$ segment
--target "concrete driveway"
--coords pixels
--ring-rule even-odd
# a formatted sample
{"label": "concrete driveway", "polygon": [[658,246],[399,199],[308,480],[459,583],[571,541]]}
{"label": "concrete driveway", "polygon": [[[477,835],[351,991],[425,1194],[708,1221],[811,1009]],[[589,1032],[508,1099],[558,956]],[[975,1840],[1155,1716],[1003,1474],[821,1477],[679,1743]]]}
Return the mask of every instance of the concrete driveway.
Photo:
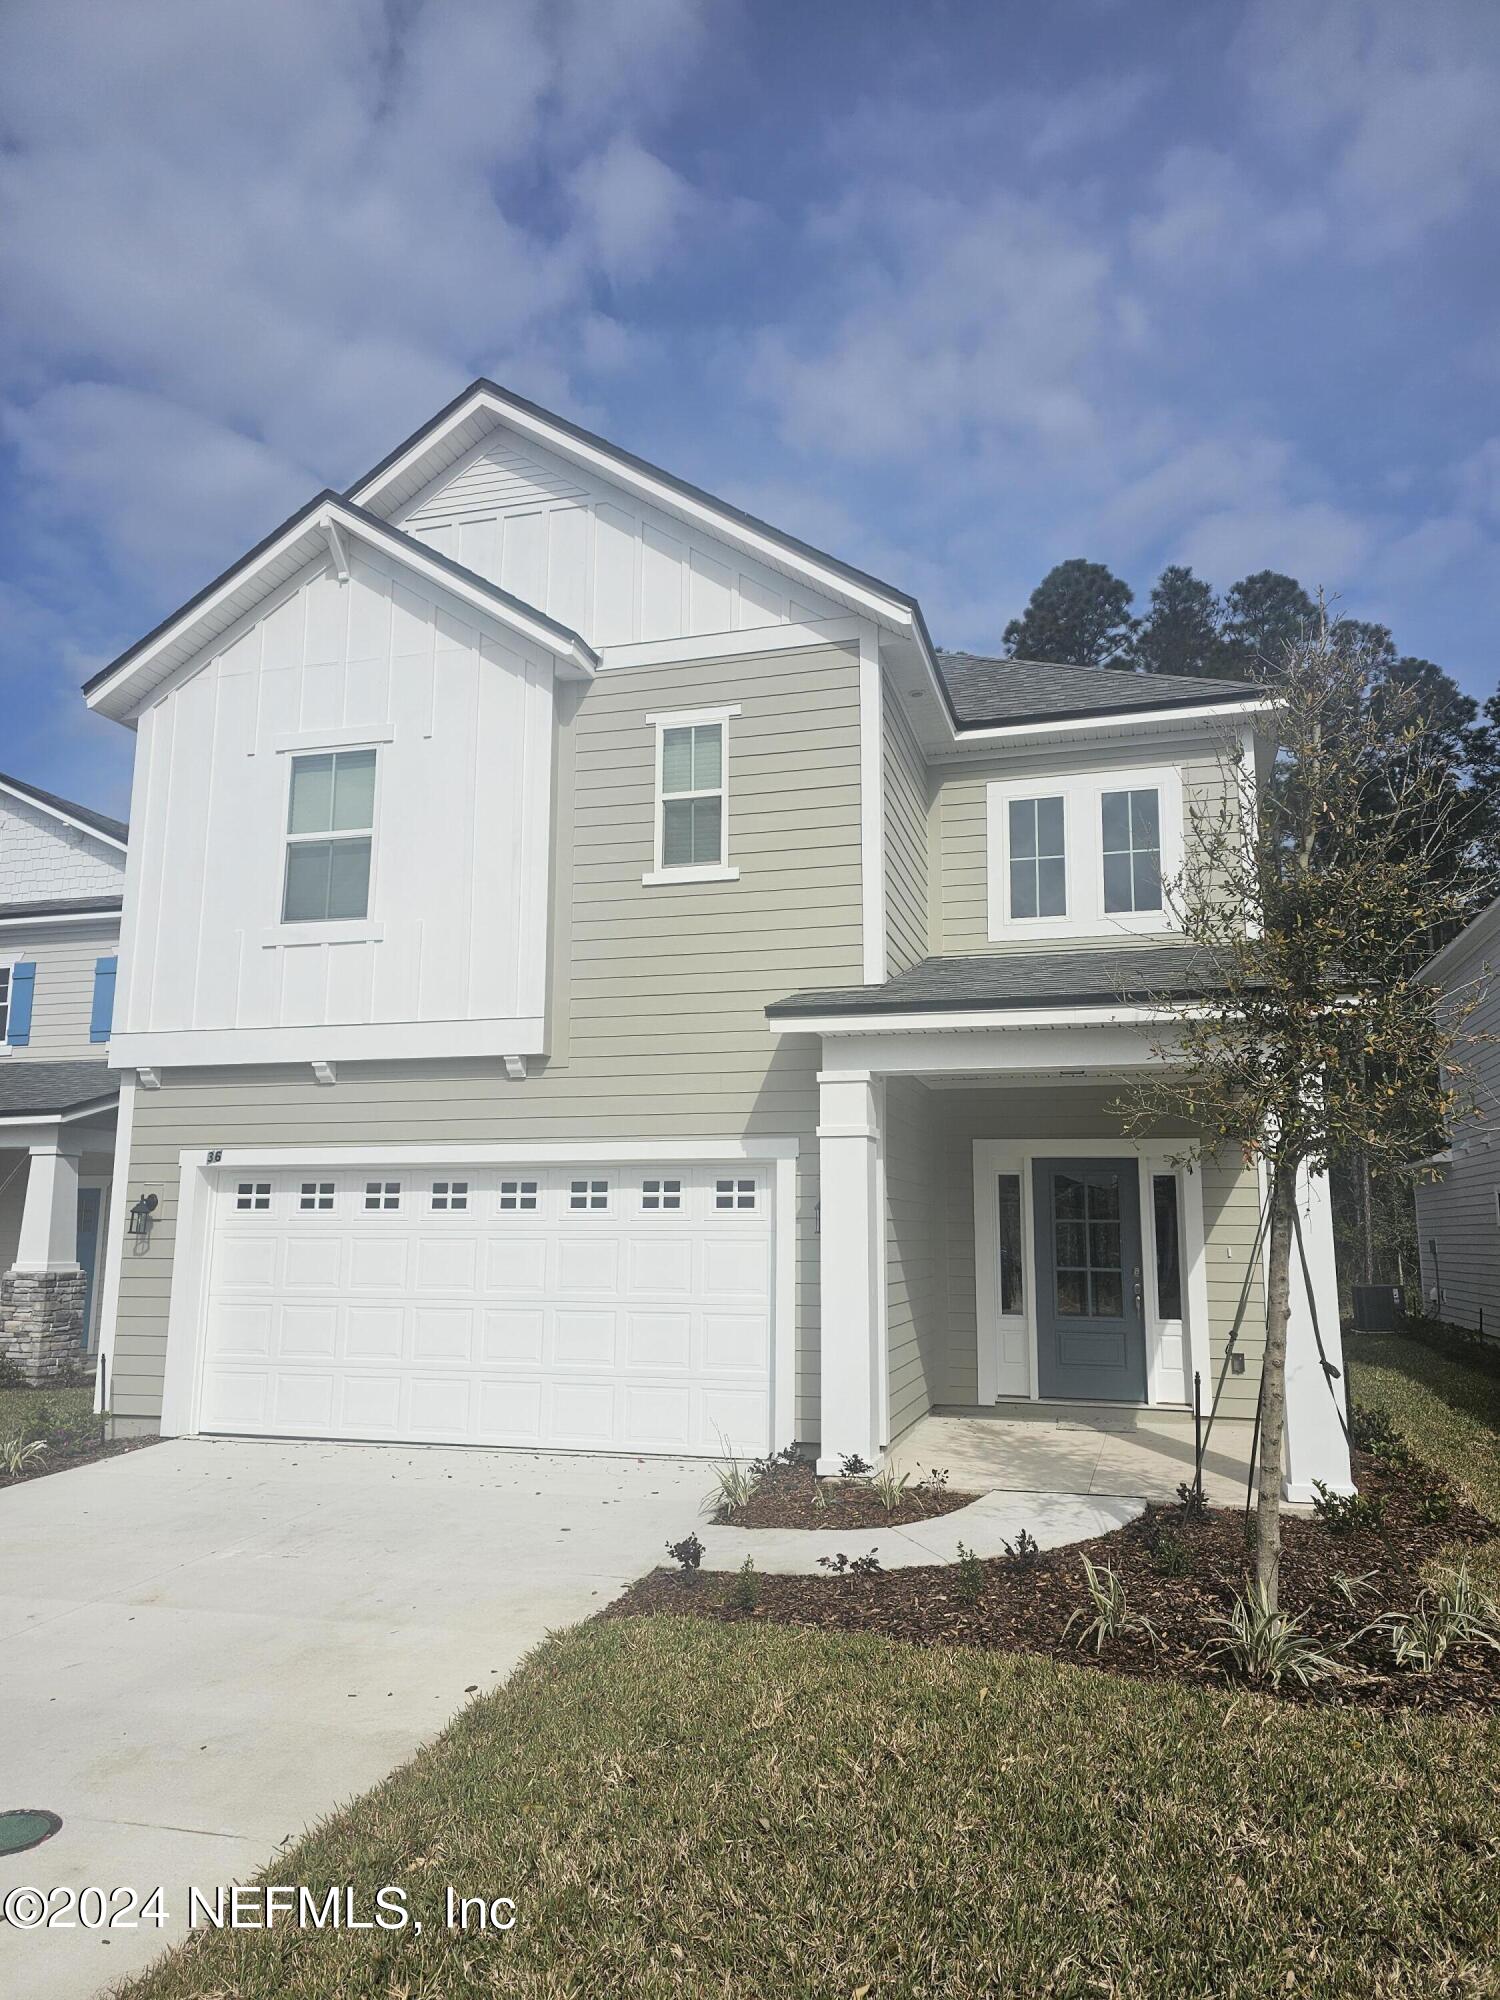
{"label": "concrete driveway", "polygon": [[97,1993],[181,1934],[187,1888],[245,1879],[311,1822],[376,1782],[438,1732],[473,1689],[491,1690],[547,1632],[590,1615],[694,1526],[711,1476],[703,1463],[508,1454],[411,1447],[177,1440],[0,1493],[0,1808],[48,1807],[64,1827],[44,1846],[0,1860],[0,1894],[16,1885],[164,1888],[169,1930],[19,1932],[0,1923],[0,1993],[60,2000]]}

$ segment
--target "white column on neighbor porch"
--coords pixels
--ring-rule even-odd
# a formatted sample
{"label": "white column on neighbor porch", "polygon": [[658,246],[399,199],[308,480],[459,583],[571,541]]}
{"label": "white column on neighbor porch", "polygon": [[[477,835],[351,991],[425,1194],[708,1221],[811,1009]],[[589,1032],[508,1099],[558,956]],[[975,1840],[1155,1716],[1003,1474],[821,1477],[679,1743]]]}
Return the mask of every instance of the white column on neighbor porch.
{"label": "white column on neighbor porch", "polygon": [[[1307,1263],[1307,1277],[1294,1240],[1290,1276],[1290,1313],[1287,1336],[1284,1495],[1290,1501],[1311,1502],[1315,1480],[1340,1493],[1353,1490],[1348,1448],[1338,1416],[1344,1401],[1343,1359],[1330,1191],[1326,1175],[1308,1173],[1305,1167],[1298,1179],[1297,1206]],[[1324,1356],[1341,1374],[1329,1387],[1320,1357],[1309,1298],[1308,1277]]]}
{"label": "white column on neighbor porch", "polygon": [[821,1410],[819,1472],[837,1471],[842,1457],[855,1452],[873,1466],[880,1452],[880,1376],[884,1346],[880,1309],[879,1267],[884,1254],[884,1226],[879,1210],[880,1084],[869,1072],[819,1073],[819,1123],[821,1228],[819,1241],[821,1277],[820,1346]]}
{"label": "white column on neighbor porch", "polygon": [[77,1269],[77,1217],[79,1154],[53,1143],[40,1143],[30,1147],[28,1173],[14,1269],[25,1272],[57,1272]]}

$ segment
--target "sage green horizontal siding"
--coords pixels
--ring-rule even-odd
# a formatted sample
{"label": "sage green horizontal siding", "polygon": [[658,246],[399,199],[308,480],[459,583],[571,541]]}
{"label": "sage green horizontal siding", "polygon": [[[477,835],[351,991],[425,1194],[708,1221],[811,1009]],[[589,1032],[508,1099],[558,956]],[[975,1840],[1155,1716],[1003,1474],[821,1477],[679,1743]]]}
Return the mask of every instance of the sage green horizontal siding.
{"label": "sage green horizontal siding", "polygon": [[941,859],[935,948],[951,955],[1011,950],[1078,949],[1082,939],[1059,937],[1051,947],[1046,940],[992,941],[989,936],[986,790],[992,781],[1034,776],[1040,779],[1068,774],[1180,764],[1184,773],[1184,817],[1196,810],[1214,812],[1226,795],[1225,757],[1237,748],[1230,740],[1208,735],[1144,743],[1123,740],[1042,751],[1024,749],[934,772],[934,849]]}
{"label": "sage green horizontal siding", "polygon": [[119,931],[118,918],[98,924],[33,925],[0,928],[0,966],[26,960],[35,963],[30,1043],[0,1054],[0,1061],[92,1059],[104,1063],[104,1046],[90,1042],[96,960],[116,954]]}
{"label": "sage green horizontal siding", "polygon": [[[800,1150],[795,1228],[798,1265],[798,1438],[817,1439],[817,1044],[772,1039],[763,1014],[766,1003],[800,987],[854,984],[861,976],[857,659],[845,648],[823,647],[794,656],[755,656],[722,664],[609,671],[575,697],[564,696],[558,736],[552,927],[552,1054],[512,1084],[497,1060],[340,1064],[335,1087],[320,1087],[298,1066],[168,1071],[160,1090],[137,1092],[130,1193],[157,1192],[161,1203],[148,1246],[126,1245],[111,1401],[122,1418],[159,1418],[180,1150],[211,1146],[567,1141],[579,1147],[625,1139],[797,1138]],[[645,716],[667,710],[739,704],[729,732],[729,861],[741,871],[737,883],[645,887],[640,878],[654,867],[654,731]]]}
{"label": "sage green horizontal siding", "polygon": [[[1064,1147],[1069,1140],[1121,1136],[1120,1120],[1106,1108],[1117,1093],[1109,1086],[1061,1085],[1048,1088],[930,1089],[930,1121],[936,1135],[936,1161],[927,1149],[923,1123],[906,1113],[887,1124],[887,1183],[905,1186],[925,1170],[939,1193],[937,1244],[944,1280],[941,1353],[927,1375],[931,1403],[967,1406],[977,1401],[977,1315],[974,1228],[973,1144],[976,1139],[1049,1139]],[[1248,1357],[1245,1375],[1227,1378],[1222,1409],[1225,1415],[1253,1415],[1264,1337],[1264,1303],[1258,1264],[1250,1266],[1259,1213],[1257,1173],[1234,1158],[1206,1159],[1202,1167],[1211,1363],[1216,1381],[1248,1269],[1251,1283],[1239,1348]],[[1176,1128],[1188,1145],[1187,1128]]]}
{"label": "sage green horizontal siding", "polygon": [[929,785],[926,765],[901,708],[899,696],[883,676],[883,778],[887,968],[892,973],[904,970],[928,954],[928,896],[929,866],[927,844]]}

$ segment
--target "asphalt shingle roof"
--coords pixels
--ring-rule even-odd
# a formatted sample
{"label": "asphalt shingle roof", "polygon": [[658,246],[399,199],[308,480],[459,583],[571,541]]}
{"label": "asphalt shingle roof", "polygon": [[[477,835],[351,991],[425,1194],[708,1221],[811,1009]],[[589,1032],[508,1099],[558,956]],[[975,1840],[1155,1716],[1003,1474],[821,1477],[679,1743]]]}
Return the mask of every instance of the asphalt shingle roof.
{"label": "asphalt shingle roof", "polygon": [[52,793],[0,771],[0,784],[39,804],[59,811],[122,844],[126,842],[128,835],[128,824]]}
{"label": "asphalt shingle roof", "polygon": [[770,1017],[860,1012],[883,1013],[1013,1009],[1017,1011],[1068,1005],[1103,1005],[1123,1001],[1141,1003],[1160,996],[1186,1000],[1209,991],[1214,983],[1200,952],[1188,945],[1110,944],[1075,950],[1017,951],[978,956],[926,958],[882,984],[795,993],[766,1007]]}
{"label": "asphalt shingle roof", "polygon": [[117,1096],[120,1082],[103,1061],[31,1061],[19,1057],[0,1061],[0,1118],[51,1115]]}
{"label": "asphalt shingle roof", "polygon": [[1250,684],[1196,677],[1146,674],[941,651],[936,655],[960,726],[1016,724],[1068,716],[1104,715],[1144,708],[1186,708],[1255,698],[1262,692]]}

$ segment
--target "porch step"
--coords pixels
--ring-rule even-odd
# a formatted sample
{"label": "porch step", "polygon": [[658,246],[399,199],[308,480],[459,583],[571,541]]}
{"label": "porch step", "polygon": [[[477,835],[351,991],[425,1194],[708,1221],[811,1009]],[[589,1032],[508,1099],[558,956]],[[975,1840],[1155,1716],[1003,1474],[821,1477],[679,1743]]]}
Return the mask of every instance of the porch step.
{"label": "porch step", "polygon": [[929,1414],[942,1417],[958,1417],[976,1420],[990,1419],[1123,1432],[1158,1423],[1163,1416],[1190,1417],[1191,1413],[1184,1405],[1139,1406],[1077,1401],[1039,1401],[1017,1399],[996,1401],[993,1405],[935,1406]]}

